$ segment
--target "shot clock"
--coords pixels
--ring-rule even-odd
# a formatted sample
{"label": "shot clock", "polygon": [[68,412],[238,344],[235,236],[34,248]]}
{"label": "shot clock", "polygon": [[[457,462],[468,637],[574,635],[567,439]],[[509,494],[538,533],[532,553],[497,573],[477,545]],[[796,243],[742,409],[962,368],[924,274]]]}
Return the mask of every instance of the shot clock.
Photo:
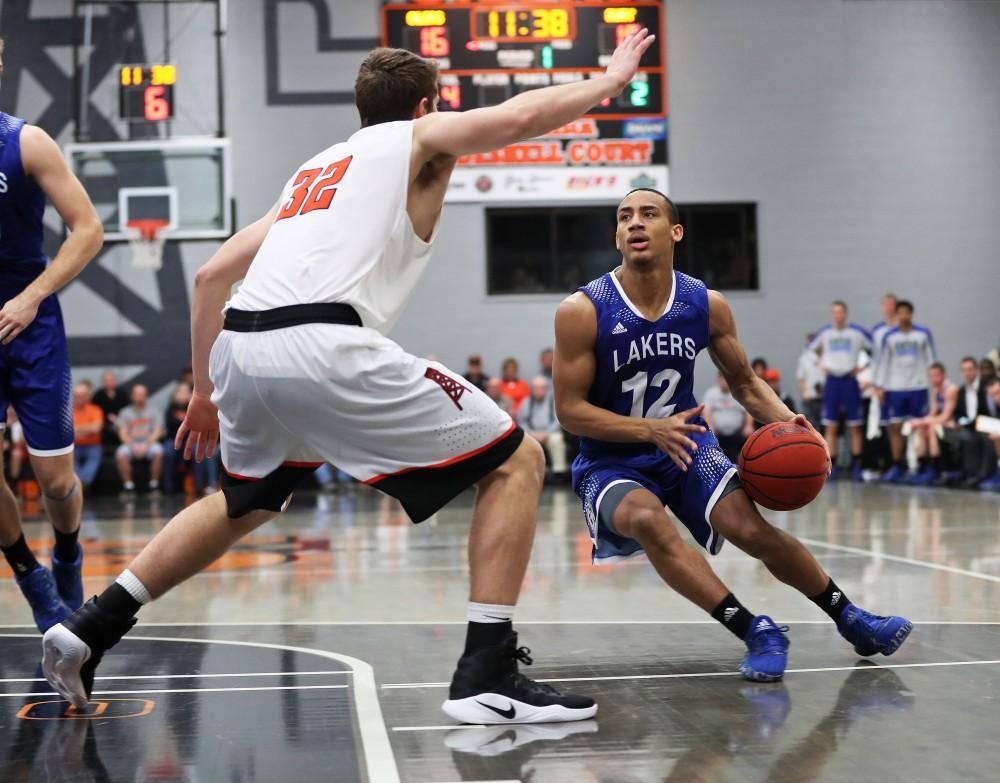
{"label": "shot clock", "polygon": [[153,122],[168,120],[174,117],[174,88],[177,77],[176,65],[170,64],[123,64],[118,68],[119,82],[119,115],[122,120]]}

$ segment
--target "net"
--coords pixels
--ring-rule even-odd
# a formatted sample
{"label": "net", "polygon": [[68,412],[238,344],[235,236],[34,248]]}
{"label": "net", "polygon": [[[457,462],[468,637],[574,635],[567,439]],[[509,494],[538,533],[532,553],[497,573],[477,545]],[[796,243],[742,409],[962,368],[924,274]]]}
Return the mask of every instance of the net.
{"label": "net", "polygon": [[127,233],[132,255],[132,263],[135,268],[158,270],[162,267],[162,260],[165,240],[164,229],[169,225],[169,221],[161,219],[132,219],[127,223]]}

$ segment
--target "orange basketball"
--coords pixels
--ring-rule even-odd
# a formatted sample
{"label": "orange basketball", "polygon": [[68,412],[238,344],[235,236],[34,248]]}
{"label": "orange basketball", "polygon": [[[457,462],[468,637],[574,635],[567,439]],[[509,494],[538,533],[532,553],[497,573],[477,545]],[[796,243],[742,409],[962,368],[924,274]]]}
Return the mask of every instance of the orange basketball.
{"label": "orange basketball", "polygon": [[803,507],[818,496],[830,471],[830,463],[825,444],[819,437],[807,428],[788,422],[778,422],[766,425],[752,434],[743,446],[739,459],[739,472],[745,491],[756,503],[773,510],[793,510]]}

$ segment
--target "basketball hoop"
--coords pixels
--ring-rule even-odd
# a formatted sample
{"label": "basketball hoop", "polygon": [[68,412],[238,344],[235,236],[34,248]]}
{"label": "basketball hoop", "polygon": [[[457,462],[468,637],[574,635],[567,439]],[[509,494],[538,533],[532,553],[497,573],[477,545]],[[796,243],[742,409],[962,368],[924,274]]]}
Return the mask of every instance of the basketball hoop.
{"label": "basketball hoop", "polygon": [[126,232],[132,253],[132,263],[135,268],[158,270],[162,267],[162,259],[165,240],[164,230],[169,224],[169,220],[159,219],[132,219],[128,221]]}

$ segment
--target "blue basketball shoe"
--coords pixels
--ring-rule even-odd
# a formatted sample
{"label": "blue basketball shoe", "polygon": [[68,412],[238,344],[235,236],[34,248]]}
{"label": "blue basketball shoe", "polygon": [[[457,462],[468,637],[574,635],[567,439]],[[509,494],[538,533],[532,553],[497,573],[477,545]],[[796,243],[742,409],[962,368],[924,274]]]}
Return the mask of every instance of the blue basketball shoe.
{"label": "blue basketball shoe", "polygon": [[906,474],[904,470],[899,466],[894,464],[881,476],[881,482],[893,484],[900,483],[904,481]]}
{"label": "blue basketball shoe", "polygon": [[39,565],[27,573],[14,577],[17,584],[32,610],[34,621],[40,632],[45,633],[48,629],[62,621],[72,613],[60,596],[55,581],[51,572],[43,566]]}
{"label": "blue basketball shoe", "polygon": [[904,642],[914,627],[911,622],[905,618],[897,616],[880,616],[872,614],[851,603],[842,613],[838,626],[841,635],[854,646],[855,652],[859,655],[868,657],[879,653],[888,656],[894,653]]}
{"label": "blue basketball shoe", "polygon": [[64,562],[57,559],[53,552],[52,559],[52,572],[59,595],[70,610],[74,611],[82,606],[83,602],[82,567],[83,551],[81,546],[77,543],[77,553],[75,559],[71,562]]}
{"label": "blue basketball shoe", "polygon": [[739,670],[746,680],[762,682],[781,681],[787,664],[787,653],[789,641],[786,635],[789,626],[777,626],[771,618],[765,615],[755,616],[750,630],[745,638],[747,652],[740,665]]}

